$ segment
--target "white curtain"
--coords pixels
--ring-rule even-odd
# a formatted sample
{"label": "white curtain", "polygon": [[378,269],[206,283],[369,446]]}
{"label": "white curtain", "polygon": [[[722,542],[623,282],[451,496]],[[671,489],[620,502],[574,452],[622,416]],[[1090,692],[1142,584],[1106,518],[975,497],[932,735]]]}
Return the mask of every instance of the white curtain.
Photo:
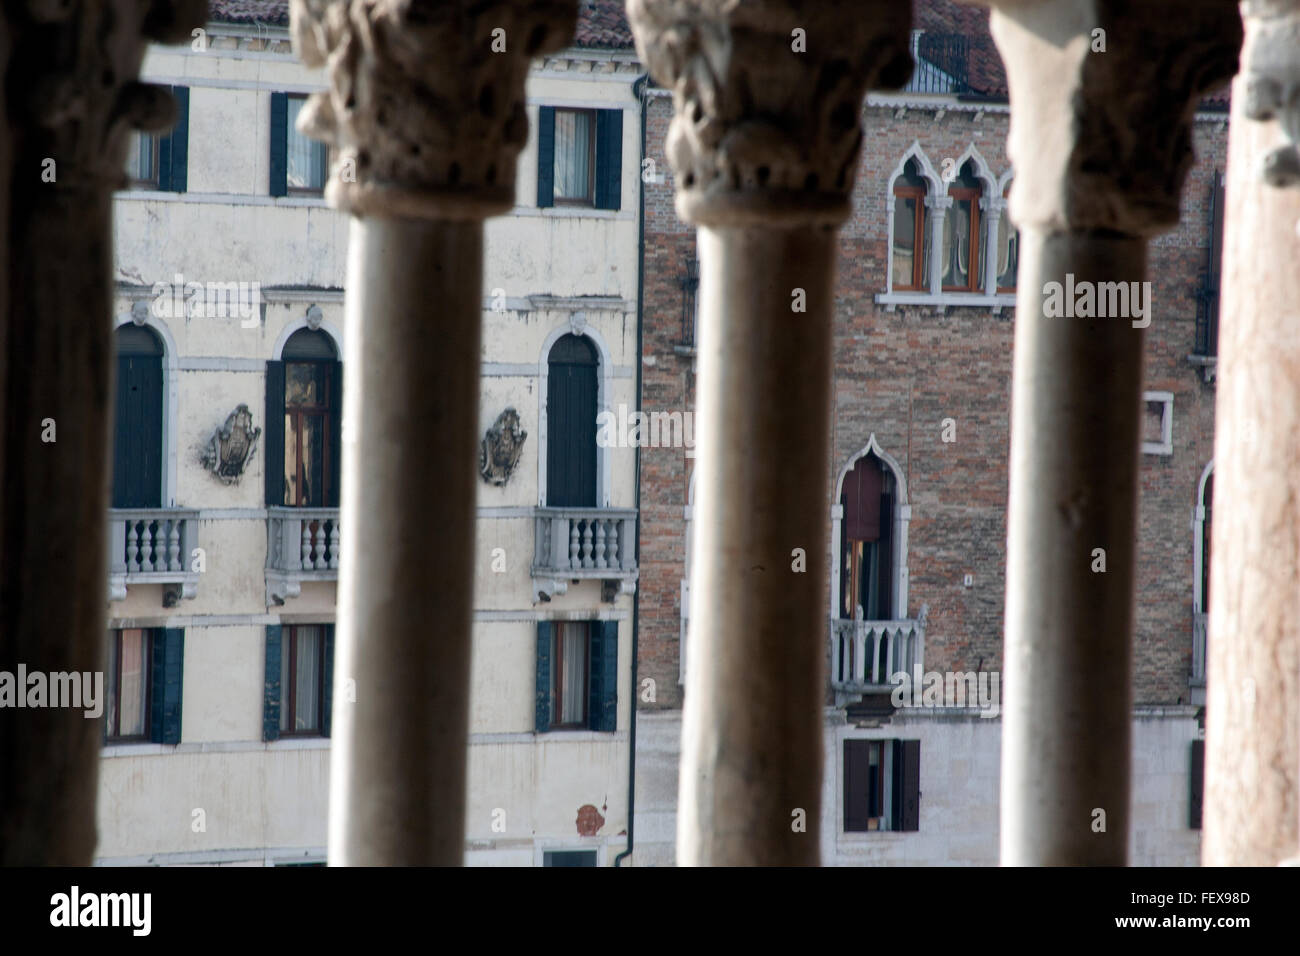
{"label": "white curtain", "polygon": [[591,123],[592,115],[588,113],[557,110],[555,116],[555,144],[554,195],[560,198],[589,199]]}
{"label": "white curtain", "polygon": [[147,643],[144,630],[130,629],[122,632],[120,659],[120,722],[118,734],[123,737],[143,735],[145,728],[145,697],[147,688],[145,650]]}
{"label": "white curtain", "polygon": [[561,724],[579,724],[584,722],[585,716],[586,679],[586,658],[588,638],[587,624],[567,623],[563,625],[563,670],[562,681]]}

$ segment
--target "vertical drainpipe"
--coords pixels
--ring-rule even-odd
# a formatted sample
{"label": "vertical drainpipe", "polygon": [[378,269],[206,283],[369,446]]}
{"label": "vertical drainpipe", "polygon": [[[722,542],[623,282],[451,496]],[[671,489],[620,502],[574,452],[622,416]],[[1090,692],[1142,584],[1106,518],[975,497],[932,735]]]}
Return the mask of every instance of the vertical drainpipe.
{"label": "vertical drainpipe", "polygon": [[[614,867],[620,867],[623,860],[633,853],[634,833],[635,779],[635,758],[637,706],[639,613],[641,590],[639,585],[634,596],[632,626],[632,658],[631,665],[628,788],[627,848],[615,857]],[[639,203],[638,226],[636,383],[636,409],[641,410],[643,392],[643,363],[642,359],[643,339],[645,234],[645,182],[638,162],[638,191]],[[642,517],[641,508],[641,447],[638,443],[635,452],[635,498],[638,511],[635,546],[636,566],[640,575]],[[640,103],[641,156],[643,161],[646,154],[646,113],[648,98],[646,94],[648,74],[642,74],[633,84],[634,95]]]}

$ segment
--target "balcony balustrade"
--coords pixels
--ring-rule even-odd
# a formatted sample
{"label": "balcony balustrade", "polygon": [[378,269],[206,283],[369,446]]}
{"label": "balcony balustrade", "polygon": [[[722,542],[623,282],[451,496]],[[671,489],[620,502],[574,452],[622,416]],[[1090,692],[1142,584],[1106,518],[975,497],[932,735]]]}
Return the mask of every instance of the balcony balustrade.
{"label": "balcony balustrade", "polygon": [[168,508],[164,509],[109,509],[109,601],[124,601],[129,585],[163,584],[163,606],[172,608],[180,598],[192,599],[196,593],[199,574],[194,561],[197,545],[198,511]]}
{"label": "balcony balustrade", "polygon": [[598,508],[538,508],[535,513],[536,527],[534,557],[531,570],[539,599],[548,600],[552,595],[565,593],[569,582],[597,578],[603,582],[602,599],[610,603],[621,593],[634,593],[638,572],[635,555],[637,510],[633,509]]}
{"label": "balcony balustrade", "polygon": [[288,598],[300,596],[302,581],[336,581],[338,577],[340,546],[339,508],[305,508],[272,506],[268,508],[266,582],[268,607],[283,605]]}

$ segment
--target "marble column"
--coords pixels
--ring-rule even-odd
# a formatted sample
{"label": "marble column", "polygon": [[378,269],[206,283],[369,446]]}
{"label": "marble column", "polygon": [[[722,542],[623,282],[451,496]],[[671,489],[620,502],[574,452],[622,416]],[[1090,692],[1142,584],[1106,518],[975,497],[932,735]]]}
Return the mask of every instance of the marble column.
{"label": "marble column", "polygon": [[342,544],[328,840],[330,865],[451,865],[463,862],[471,638],[484,219],[513,208],[516,159],[528,136],[524,84],[532,57],[564,47],[576,23],[573,1],[294,0],[291,10],[294,47],[307,65],[328,67],[329,91],[313,97],[300,116],[300,128],[336,148],[327,199],[352,214],[345,296],[347,386],[343,422]]}
{"label": "marble column", "polygon": [[[203,0],[74,0],[62,3],[29,0],[6,4],[0,16],[0,60],[7,94],[0,109],[0,297],[0,671],[102,672],[106,644],[107,550],[113,362],[111,307],[112,192],[125,185],[126,150],[132,129],[163,130],[175,122],[176,108],[167,90],[137,82],[147,41],[180,42],[205,19]],[[96,845],[95,807],[102,724],[77,708],[5,709],[0,710],[0,865],[89,865]]]}
{"label": "marble column", "polygon": [[881,1],[849,5],[781,0],[629,0],[628,9],[639,54],[659,83],[673,89],[675,111],[666,142],[679,216],[700,226],[701,296],[698,351],[698,442],[689,644],[678,816],[677,860],[684,865],[816,865],[819,859],[823,706],[826,688],[830,380],[837,225],[847,218],[861,146],[861,98],[870,85],[897,88],[910,77],[908,5]]}
{"label": "marble column", "polygon": [[1012,112],[1007,150],[1017,173],[1010,196],[1011,217],[1021,229],[1012,395],[1000,837],[1003,865],[1124,865],[1128,860],[1131,756],[1134,577],[1144,328],[1174,318],[1169,304],[1152,297],[1145,264],[1148,239],[1178,224],[1181,187],[1192,162],[1191,117],[1202,95],[1235,73],[1241,26],[1232,0],[1156,0],[1138,5],[1096,0],[1030,0],[994,4],[990,26],[1008,73]]}
{"label": "marble column", "polygon": [[1218,347],[1215,462],[1206,715],[1206,762],[1202,857],[1204,865],[1269,866],[1300,852],[1300,801],[1296,798],[1300,771],[1300,149],[1300,0],[1243,3],[1246,36],[1240,74],[1234,82],[1228,152],[1222,305]]}

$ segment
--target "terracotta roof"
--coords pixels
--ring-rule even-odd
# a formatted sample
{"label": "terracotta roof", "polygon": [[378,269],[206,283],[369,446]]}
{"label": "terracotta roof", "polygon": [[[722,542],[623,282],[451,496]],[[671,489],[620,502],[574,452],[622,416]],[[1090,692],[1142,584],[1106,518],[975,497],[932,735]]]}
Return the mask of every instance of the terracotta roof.
{"label": "terracotta roof", "polygon": [[[631,31],[625,15],[623,0],[583,0],[579,4],[579,18],[574,45],[583,48],[607,48],[624,49],[633,47]],[[209,13],[211,21],[244,24],[261,23],[286,27],[289,21],[288,0],[209,0]]]}

